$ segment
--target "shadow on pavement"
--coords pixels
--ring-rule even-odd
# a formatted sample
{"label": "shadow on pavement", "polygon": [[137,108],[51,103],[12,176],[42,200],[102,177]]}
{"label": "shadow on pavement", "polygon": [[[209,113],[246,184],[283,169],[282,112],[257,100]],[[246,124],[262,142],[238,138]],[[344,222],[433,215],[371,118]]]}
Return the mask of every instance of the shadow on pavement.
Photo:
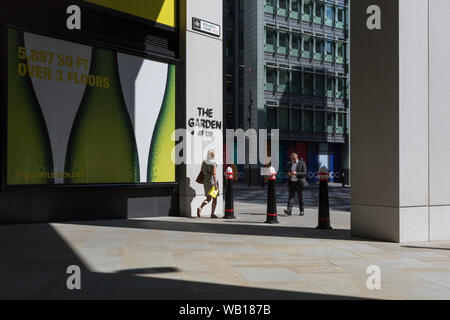
{"label": "shadow on pavement", "polygon": [[233,220],[227,222],[227,220],[222,220],[218,223],[190,222],[195,219],[186,218],[186,221],[174,221],[150,219],[148,220],[121,220],[99,221],[73,222],[73,224],[95,226],[122,228],[174,231],[185,232],[207,233],[232,235],[233,234],[239,235],[262,236],[298,238],[325,239],[358,241],[362,240],[367,241],[376,242],[378,241],[356,238],[351,236],[350,230],[339,229],[327,230],[319,230],[312,228],[286,226],[270,225],[261,223],[261,225],[251,222],[251,225],[247,223],[244,225],[241,221]]}
{"label": "shadow on pavement", "polygon": [[402,248],[417,249],[423,249],[440,250],[445,250],[450,251],[450,248],[444,248],[430,247],[414,246],[402,246]]}
{"label": "shadow on pavement", "polygon": [[[175,299],[188,300],[203,299],[208,300],[225,299],[357,299],[351,297],[303,292],[297,292],[201,282],[158,278],[158,274],[177,273],[181,271],[176,268],[168,267],[134,269],[122,270],[116,273],[94,272],[89,266],[87,261],[82,260],[51,225],[38,225],[10,226],[0,226],[0,249],[2,253],[2,258],[0,264],[0,299]],[[113,227],[135,227],[152,229],[177,230],[186,230],[178,223],[154,223],[131,221],[117,221],[97,224]],[[66,282],[69,276],[66,271],[69,265],[78,265],[81,270],[81,290],[71,291],[67,289]],[[202,230],[214,230],[213,226],[203,226]],[[186,227],[191,230],[195,228],[192,224],[187,223]],[[89,232],[85,230],[80,232]]]}

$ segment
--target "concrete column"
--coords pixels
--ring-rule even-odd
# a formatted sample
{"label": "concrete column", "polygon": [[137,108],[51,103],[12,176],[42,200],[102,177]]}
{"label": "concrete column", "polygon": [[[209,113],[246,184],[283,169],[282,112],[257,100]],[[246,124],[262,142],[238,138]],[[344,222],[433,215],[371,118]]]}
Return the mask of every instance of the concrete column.
{"label": "concrete column", "polygon": [[[178,103],[177,120],[179,128],[186,128],[190,135],[195,130],[203,131],[209,137],[213,137],[213,141],[206,141],[201,145],[189,143],[184,144],[185,152],[197,158],[195,162],[188,158],[189,163],[180,165],[177,172],[180,183],[180,214],[187,217],[196,216],[196,210],[206,196],[202,185],[195,182],[201,167],[201,160],[206,158],[207,150],[214,149],[216,154],[216,161],[219,165],[217,169],[217,175],[220,185],[221,194],[223,191],[223,171],[222,167],[223,157],[223,141],[222,137],[223,123],[223,86],[222,41],[223,37],[222,20],[222,1],[216,0],[180,0],[180,63],[178,75]],[[193,26],[193,17],[220,26],[220,36],[194,30]],[[203,120],[215,121],[217,127],[213,128],[192,127],[192,121]],[[222,194],[218,200],[216,214],[223,215],[223,199]],[[201,213],[206,216],[210,213],[211,204]],[[199,108],[208,112],[200,112]]]}
{"label": "concrete column", "polygon": [[448,18],[448,12],[450,12],[450,1],[440,0],[429,0],[429,12],[430,16],[429,33],[429,124],[429,189],[430,197],[429,218],[430,240],[450,240],[450,172],[449,168],[450,164],[450,91],[448,85],[449,81],[450,67],[448,60],[450,53],[450,43],[446,38],[450,31],[450,21]]}
{"label": "concrete column", "polygon": [[[447,168],[450,161],[450,131],[448,123],[450,112],[448,105],[450,91],[446,87],[450,66],[447,62],[450,51],[450,44],[441,37],[450,32],[450,23],[446,16],[450,9],[450,2],[445,0],[360,0],[351,2],[351,120],[352,202],[351,223],[353,235],[397,242],[440,240],[450,240],[450,173]],[[381,30],[368,30],[366,22],[371,14],[367,14],[367,7],[377,5],[381,10]]]}

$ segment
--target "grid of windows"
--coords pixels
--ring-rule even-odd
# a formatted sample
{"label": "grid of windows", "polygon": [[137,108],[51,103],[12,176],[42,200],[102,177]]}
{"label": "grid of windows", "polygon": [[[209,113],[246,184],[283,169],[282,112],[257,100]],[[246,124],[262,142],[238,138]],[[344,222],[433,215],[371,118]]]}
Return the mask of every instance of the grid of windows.
{"label": "grid of windows", "polygon": [[[253,47],[248,48],[244,42],[243,24],[247,23],[246,16],[240,16],[239,34],[235,35],[239,43],[235,43],[232,36],[224,26],[224,41],[233,54],[239,49],[239,81],[238,98],[234,103],[238,103],[238,126],[243,127],[247,123],[248,97],[253,94],[253,103],[250,108],[265,108],[265,124],[268,129],[278,128],[283,131],[290,131],[288,140],[297,139],[308,141],[342,141],[345,137],[338,136],[348,134],[349,117],[347,108],[348,102],[349,81],[346,72],[348,45],[347,39],[348,13],[348,0],[258,0],[258,7],[264,3],[263,25],[259,24],[263,29],[264,35],[263,39],[258,38],[256,48],[264,50],[265,68],[263,68],[263,82],[261,81],[260,69],[255,67],[253,72],[257,72],[257,93],[245,89],[244,75],[248,69],[243,58],[245,48],[252,54]],[[225,75],[227,97],[231,95],[230,90],[236,90]],[[230,19],[230,11],[225,11],[223,16]],[[226,49],[223,57],[231,57]],[[258,120],[256,125],[263,126]],[[248,23],[257,23],[251,19]],[[247,65],[252,65],[253,61],[249,61]],[[339,135],[332,138],[328,135]],[[239,5],[246,2],[240,0]],[[301,134],[300,139],[295,133]],[[259,90],[262,84],[264,90]],[[225,67],[224,72],[229,74]]]}
{"label": "grid of windows", "polygon": [[[347,111],[349,83],[348,77],[344,73],[347,62],[347,54],[348,44],[346,40],[347,18],[347,1],[295,0],[265,0],[265,35],[264,50],[266,54],[265,80],[264,85],[266,100],[266,124],[269,129],[279,128],[284,131],[294,131],[306,134],[348,134],[348,116]],[[302,105],[294,103],[310,103],[314,105]],[[272,98],[267,98],[270,93]]]}
{"label": "grid of windows", "polygon": [[278,129],[286,131],[299,131],[306,134],[310,133],[329,134],[344,134],[346,130],[347,113],[343,112],[338,113],[326,111],[322,109],[315,109],[310,106],[290,105],[292,106],[276,106],[266,105],[266,120],[268,129]]}
{"label": "grid of windows", "polygon": [[341,99],[347,98],[347,87],[346,83],[348,78],[331,75],[327,75],[308,72],[304,72],[292,69],[277,68],[270,66],[266,66],[265,71],[265,90],[275,93],[289,93],[301,95]]}
{"label": "grid of windows", "polygon": [[288,31],[266,27],[265,30],[265,52],[275,54],[288,55],[292,57],[300,57],[308,59],[312,57],[316,60],[324,60],[328,62],[334,62],[340,64],[344,64],[345,62],[346,42],[331,39],[325,39],[321,37],[313,36],[296,32]]}
{"label": "grid of windows", "polygon": [[303,0],[265,0],[264,12],[268,14],[279,16],[281,17],[294,19],[299,21],[303,21],[321,25],[326,25],[332,27],[343,29],[346,25],[345,21],[346,19],[346,9],[341,5],[333,3],[325,3],[321,1]]}

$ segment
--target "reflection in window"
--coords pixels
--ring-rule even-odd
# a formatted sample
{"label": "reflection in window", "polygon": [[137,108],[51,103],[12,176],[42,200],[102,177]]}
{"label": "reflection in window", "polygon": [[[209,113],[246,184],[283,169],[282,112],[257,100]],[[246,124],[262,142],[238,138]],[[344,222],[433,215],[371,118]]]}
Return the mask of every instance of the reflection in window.
{"label": "reflection in window", "polygon": [[327,6],[326,11],[326,17],[328,21],[333,21],[334,19],[334,8],[330,6]]}
{"label": "reflection in window", "polygon": [[326,54],[329,55],[333,55],[333,42],[331,41],[327,41],[326,44]]}

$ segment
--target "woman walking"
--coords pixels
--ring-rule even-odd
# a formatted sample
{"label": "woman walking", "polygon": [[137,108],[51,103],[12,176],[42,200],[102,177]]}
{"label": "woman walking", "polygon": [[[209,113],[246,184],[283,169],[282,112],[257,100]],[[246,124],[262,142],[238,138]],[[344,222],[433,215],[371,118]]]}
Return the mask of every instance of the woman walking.
{"label": "woman walking", "polygon": [[202,202],[201,207],[197,209],[197,216],[199,217],[201,216],[201,212],[206,205],[212,200],[211,218],[215,219],[218,218],[214,213],[217,205],[217,197],[213,198],[208,193],[214,185],[218,189],[219,187],[216,173],[217,165],[215,161],[215,152],[211,149],[207,154],[207,160],[203,160],[201,170],[204,176],[203,182],[205,194],[207,195],[207,198]]}

